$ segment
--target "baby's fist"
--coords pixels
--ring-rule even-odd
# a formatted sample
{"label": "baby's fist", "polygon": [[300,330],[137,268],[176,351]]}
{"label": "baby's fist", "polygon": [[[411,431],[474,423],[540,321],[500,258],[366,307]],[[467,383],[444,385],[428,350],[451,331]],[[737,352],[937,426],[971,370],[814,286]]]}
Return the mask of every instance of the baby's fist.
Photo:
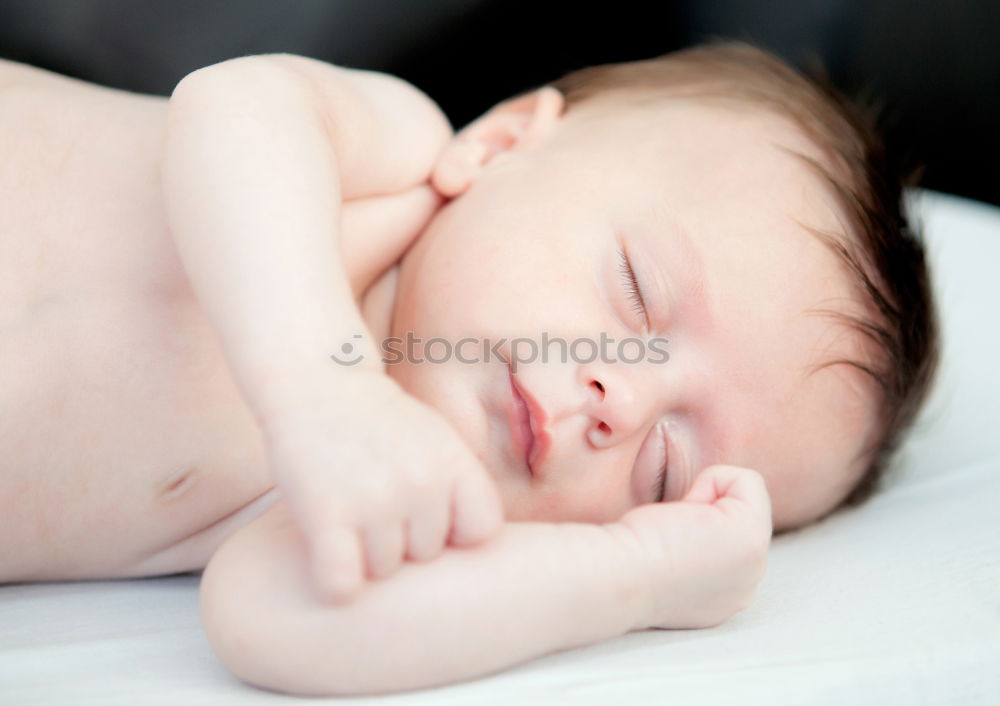
{"label": "baby's fist", "polygon": [[632,509],[620,519],[619,524],[626,528],[639,546],[640,568],[648,579],[649,592],[646,612],[638,628],[698,628],[716,626],[749,605],[766,567],[766,558],[772,532],[770,501],[763,478],[756,471],[735,466],[717,465],[702,470],[684,499],[678,502],[646,504]]}

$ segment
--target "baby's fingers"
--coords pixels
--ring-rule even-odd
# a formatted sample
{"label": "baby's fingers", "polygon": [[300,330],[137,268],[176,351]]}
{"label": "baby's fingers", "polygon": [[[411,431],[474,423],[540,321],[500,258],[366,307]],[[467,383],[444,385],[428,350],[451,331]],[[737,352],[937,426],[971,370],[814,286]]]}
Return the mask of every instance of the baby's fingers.
{"label": "baby's fingers", "polygon": [[748,468],[724,465],[716,465],[707,468],[697,476],[694,483],[684,499],[685,502],[712,504],[731,516],[749,514],[755,519],[767,522],[770,526],[771,510],[770,500],[765,481],[760,473]]}
{"label": "baby's fingers", "polygon": [[406,532],[405,523],[397,522],[386,524],[381,524],[370,526],[363,531],[363,538],[368,577],[377,580],[388,578],[397,571],[404,557],[406,546]]}
{"label": "baby's fingers", "polygon": [[418,509],[410,519],[408,527],[408,538],[409,546],[407,555],[409,559],[419,562],[429,561],[441,554],[447,541],[452,520],[451,499],[448,495],[440,495],[431,499],[423,506]]}
{"label": "baby's fingers", "polygon": [[356,531],[352,527],[332,526],[313,533],[306,538],[309,549],[309,568],[314,588],[319,599],[324,602],[341,603],[349,602],[360,593],[364,580],[361,544]]}
{"label": "baby's fingers", "polygon": [[458,546],[474,545],[492,538],[499,530],[503,522],[503,510],[496,484],[485,471],[477,468],[467,473],[460,474],[455,483],[452,501],[452,530],[448,540],[450,544]]}

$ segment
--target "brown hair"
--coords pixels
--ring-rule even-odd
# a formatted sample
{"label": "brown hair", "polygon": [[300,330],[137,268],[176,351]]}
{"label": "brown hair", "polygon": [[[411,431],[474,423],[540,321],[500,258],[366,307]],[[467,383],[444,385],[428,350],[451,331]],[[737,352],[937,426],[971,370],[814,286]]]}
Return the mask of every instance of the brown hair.
{"label": "brown hair", "polygon": [[564,95],[568,108],[599,98],[639,98],[675,97],[729,101],[760,107],[790,120],[821,149],[825,162],[793,151],[828,184],[846,222],[846,233],[823,232],[800,223],[836,253],[856,283],[867,311],[865,316],[823,309],[817,312],[843,321],[875,347],[873,360],[835,359],[816,368],[845,363],[861,371],[874,382],[879,398],[879,424],[854,460],[864,464],[860,478],[833,509],[861,504],[876,491],[881,477],[928,394],[937,367],[939,351],[937,319],[922,240],[908,222],[902,201],[905,187],[916,183],[920,170],[904,168],[899,155],[889,149],[881,134],[883,116],[877,107],[848,99],[833,86],[817,60],[806,76],[773,55],[744,41],[716,40],[649,60],[589,67],[567,75],[551,84]]}

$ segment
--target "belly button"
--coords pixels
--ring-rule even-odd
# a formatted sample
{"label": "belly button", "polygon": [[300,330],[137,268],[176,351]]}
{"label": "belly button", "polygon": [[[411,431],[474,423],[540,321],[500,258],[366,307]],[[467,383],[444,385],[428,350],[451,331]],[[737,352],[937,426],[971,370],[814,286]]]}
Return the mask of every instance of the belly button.
{"label": "belly button", "polygon": [[178,470],[171,474],[166,480],[158,494],[158,499],[162,501],[169,501],[186,492],[195,483],[197,472],[197,468],[190,466]]}

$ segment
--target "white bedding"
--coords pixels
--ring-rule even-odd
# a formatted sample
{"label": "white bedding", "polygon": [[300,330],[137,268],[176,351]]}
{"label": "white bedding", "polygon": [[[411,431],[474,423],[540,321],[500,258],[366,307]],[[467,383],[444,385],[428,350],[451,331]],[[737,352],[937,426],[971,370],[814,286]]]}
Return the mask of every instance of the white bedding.
{"label": "white bedding", "polygon": [[[903,462],[870,504],[774,542],[768,570],[754,605],[715,630],[636,632],[589,648],[553,655],[488,678],[449,687],[373,699],[412,706],[419,704],[533,703],[634,704],[1000,704],[1000,437],[994,430],[1000,420],[1000,271],[1000,209],[934,192],[914,192],[918,210],[923,215],[941,303],[945,342],[942,375],[919,429],[904,449]],[[298,699],[258,691],[239,682],[218,663],[201,632],[197,608],[198,574],[155,579],[0,586],[0,704],[238,704],[303,703]]]}

